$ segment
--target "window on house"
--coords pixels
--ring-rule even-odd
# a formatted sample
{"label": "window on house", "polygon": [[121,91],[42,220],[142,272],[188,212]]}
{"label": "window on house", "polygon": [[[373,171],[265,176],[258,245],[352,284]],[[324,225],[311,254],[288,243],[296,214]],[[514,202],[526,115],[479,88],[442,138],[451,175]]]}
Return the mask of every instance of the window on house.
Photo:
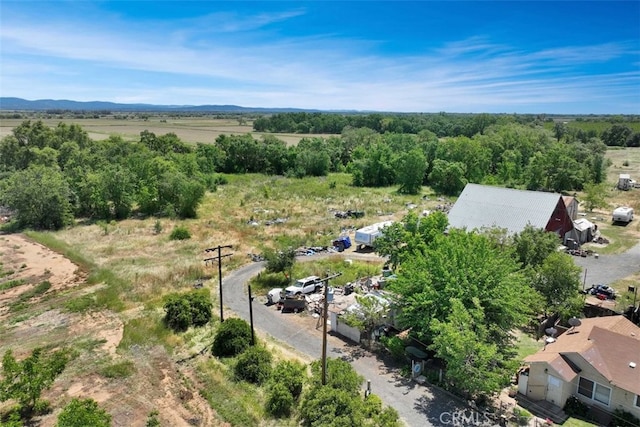
{"label": "window on house", "polygon": [[582,395],[591,399],[593,398],[593,394],[594,382],[587,379],[581,377],[579,381],[578,390],[578,394]]}
{"label": "window on house", "polygon": [[636,399],[635,404],[636,407],[640,407],[640,395],[636,395]]}
{"label": "window on house", "polygon": [[595,389],[594,400],[595,400],[606,405],[609,405],[610,401],[611,389],[602,385],[598,384],[595,385]]}

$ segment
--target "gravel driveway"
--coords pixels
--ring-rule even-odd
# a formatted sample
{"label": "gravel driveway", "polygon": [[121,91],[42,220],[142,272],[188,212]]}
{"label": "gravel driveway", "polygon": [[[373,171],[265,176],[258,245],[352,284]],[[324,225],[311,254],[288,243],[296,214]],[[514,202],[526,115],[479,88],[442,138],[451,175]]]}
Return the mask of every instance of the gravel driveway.
{"label": "gravel driveway", "polygon": [[[442,426],[441,417],[442,413],[464,410],[464,405],[444,392],[408,380],[399,376],[397,370],[387,367],[382,360],[358,346],[347,344],[339,338],[328,336],[327,353],[329,357],[342,358],[350,362],[354,369],[367,380],[371,380],[372,392],[380,396],[384,403],[396,409],[407,426]],[[322,347],[322,332],[313,328],[303,328],[296,322],[291,321],[289,317],[262,303],[256,298],[253,304],[253,314],[255,327],[313,359],[320,359]],[[223,277],[223,295],[224,305],[245,320],[249,321],[249,312],[247,290],[247,284],[250,278],[259,273],[264,268],[264,263],[254,263],[245,266]],[[445,414],[443,420],[449,420]]]}
{"label": "gravel driveway", "polygon": [[640,271],[640,242],[626,252],[621,254],[604,255],[600,255],[597,259],[593,256],[585,257],[573,257],[575,264],[581,267],[583,272],[582,280],[586,270],[586,288],[588,288],[593,284],[610,284]]}

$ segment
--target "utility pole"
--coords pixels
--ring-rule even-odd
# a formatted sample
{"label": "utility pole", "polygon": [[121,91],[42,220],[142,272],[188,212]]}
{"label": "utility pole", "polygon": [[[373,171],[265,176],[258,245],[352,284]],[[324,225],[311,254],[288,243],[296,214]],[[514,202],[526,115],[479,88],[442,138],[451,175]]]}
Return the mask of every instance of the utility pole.
{"label": "utility pole", "polygon": [[327,357],[327,330],[328,308],[328,283],[330,279],[340,276],[343,273],[337,273],[320,280],[322,282],[324,282],[324,292],[323,315],[323,332],[322,355],[322,385],[326,385],[326,379]]}
{"label": "utility pole", "polygon": [[251,286],[249,283],[248,286],[249,308],[250,319],[251,331],[251,345],[254,346],[255,344],[255,338],[254,327],[253,318],[252,305],[253,299],[251,291]]}
{"label": "utility pole", "polygon": [[233,245],[225,245],[223,246],[219,245],[216,247],[204,249],[206,253],[210,252],[217,251],[217,256],[204,259],[205,263],[217,259],[218,263],[219,287],[220,311],[220,319],[222,323],[224,321],[223,308],[223,300],[222,279],[221,258],[230,256],[233,254],[226,254],[222,255],[221,250],[225,248],[231,248]]}

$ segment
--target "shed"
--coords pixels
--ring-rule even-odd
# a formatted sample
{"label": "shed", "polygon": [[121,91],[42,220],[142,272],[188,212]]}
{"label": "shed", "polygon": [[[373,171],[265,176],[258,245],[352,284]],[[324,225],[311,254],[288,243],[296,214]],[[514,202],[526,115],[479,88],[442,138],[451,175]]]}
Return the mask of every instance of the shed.
{"label": "shed", "polygon": [[585,218],[581,218],[574,221],[574,235],[575,240],[581,244],[592,241],[595,236],[597,230],[597,226],[589,221]]}

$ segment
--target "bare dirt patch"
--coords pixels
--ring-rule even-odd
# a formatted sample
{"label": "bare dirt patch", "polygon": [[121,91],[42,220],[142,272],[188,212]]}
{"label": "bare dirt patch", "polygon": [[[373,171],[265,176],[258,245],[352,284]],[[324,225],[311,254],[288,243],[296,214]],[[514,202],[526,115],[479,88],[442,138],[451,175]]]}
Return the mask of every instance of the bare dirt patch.
{"label": "bare dirt patch", "polygon": [[[0,353],[11,348],[18,359],[26,356],[36,347],[67,347],[75,350],[76,356],[50,389],[43,393],[43,397],[52,403],[53,413],[35,419],[33,425],[46,427],[55,425],[59,412],[73,398],[93,398],[113,416],[113,426],[144,426],[151,411],[157,410],[162,425],[181,426],[212,426],[225,425],[216,419],[216,414],[198,391],[201,386],[193,374],[193,368],[187,365],[179,366],[163,347],[136,347],[126,351],[117,350],[123,335],[124,322],[140,310],[133,309],[121,314],[106,310],[72,314],[63,308],[64,300],[97,291],[101,286],[84,287],[86,274],[69,260],[22,235],[0,235],[0,249],[2,269],[6,274],[0,281],[22,280],[26,283],[0,292]],[[34,300],[29,300],[27,307],[17,312],[9,310],[9,306],[24,292],[43,280],[49,281],[52,285],[47,292]],[[133,374],[122,378],[107,378],[102,372],[103,367],[124,361],[133,362]]]}

